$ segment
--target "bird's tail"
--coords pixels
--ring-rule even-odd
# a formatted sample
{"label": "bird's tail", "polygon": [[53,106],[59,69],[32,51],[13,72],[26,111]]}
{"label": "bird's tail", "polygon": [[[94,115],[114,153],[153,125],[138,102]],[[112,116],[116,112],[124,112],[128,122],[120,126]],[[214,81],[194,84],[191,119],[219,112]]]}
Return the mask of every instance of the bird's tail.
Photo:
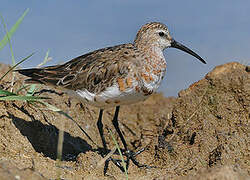
{"label": "bird's tail", "polygon": [[14,70],[25,76],[29,77],[29,79],[26,79],[25,82],[29,83],[44,84],[57,85],[60,81],[60,80],[68,73],[62,70],[61,71],[60,65],[56,66],[52,66],[43,68],[36,68],[26,69]]}

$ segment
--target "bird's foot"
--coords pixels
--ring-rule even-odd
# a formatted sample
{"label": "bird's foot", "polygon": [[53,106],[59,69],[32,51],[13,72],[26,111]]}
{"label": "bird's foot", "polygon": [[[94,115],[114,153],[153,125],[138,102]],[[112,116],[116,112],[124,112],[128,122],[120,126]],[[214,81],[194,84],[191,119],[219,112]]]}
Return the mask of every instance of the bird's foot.
{"label": "bird's foot", "polygon": [[134,152],[130,150],[125,151],[124,154],[127,158],[126,165],[127,168],[129,165],[129,161],[130,159],[133,163],[134,164],[139,168],[147,168],[145,169],[156,168],[153,166],[151,166],[144,164],[139,163],[136,159],[136,156],[140,154],[147,149],[145,148],[143,148],[141,149],[136,152]]}
{"label": "bird's foot", "polygon": [[[151,166],[144,164],[139,163],[136,159],[136,156],[140,154],[147,149],[145,148],[143,148],[136,152],[129,150],[124,150],[122,151],[122,155],[126,157],[126,159],[122,160],[121,159],[117,159],[110,156],[111,157],[106,158],[104,168],[104,175],[106,175],[108,168],[109,163],[110,161],[114,163],[122,172],[125,172],[128,168],[130,163],[130,159],[138,168],[147,168],[145,169],[155,168],[155,166]],[[112,150],[109,152],[107,151],[102,151],[101,155],[104,157],[109,155]],[[114,154],[119,154],[118,151],[115,151]],[[124,161],[125,164],[123,164],[123,161]]]}
{"label": "bird's foot", "polygon": [[99,149],[99,153],[103,158],[99,164],[103,164],[104,162],[104,175],[108,175],[105,173],[107,173],[108,167],[110,161],[114,163],[122,172],[125,172],[124,165],[123,167],[122,160],[120,159],[116,159],[112,157],[110,157],[114,154],[119,154],[116,150],[116,148],[111,150],[110,150],[103,148],[104,149]]}

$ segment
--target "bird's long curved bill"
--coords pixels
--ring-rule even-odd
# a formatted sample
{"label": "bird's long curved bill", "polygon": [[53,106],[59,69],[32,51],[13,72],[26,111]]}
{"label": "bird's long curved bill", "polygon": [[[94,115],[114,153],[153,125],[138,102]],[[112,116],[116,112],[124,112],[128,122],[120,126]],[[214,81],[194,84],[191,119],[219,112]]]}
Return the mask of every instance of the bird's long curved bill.
{"label": "bird's long curved bill", "polygon": [[202,63],[206,64],[205,60],[203,59],[197,54],[182,44],[178,42],[173,39],[172,39],[170,48],[171,47],[176,48],[181,50],[195,57],[201,61]]}

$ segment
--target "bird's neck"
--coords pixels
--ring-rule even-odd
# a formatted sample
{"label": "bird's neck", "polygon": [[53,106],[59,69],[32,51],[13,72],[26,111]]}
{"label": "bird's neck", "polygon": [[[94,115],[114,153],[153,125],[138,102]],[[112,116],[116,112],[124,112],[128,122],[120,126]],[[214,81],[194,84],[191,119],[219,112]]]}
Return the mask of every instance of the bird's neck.
{"label": "bird's neck", "polygon": [[147,45],[145,44],[146,45],[141,44],[137,43],[139,44],[135,44],[135,47],[139,50],[143,52],[145,54],[149,55],[149,56],[153,55],[158,57],[160,58],[164,58],[163,51],[163,50],[165,50],[160,47],[154,44]]}
{"label": "bird's neck", "polygon": [[142,66],[142,78],[144,87],[150,91],[155,92],[159,86],[165,74],[167,65],[163,54],[163,50],[160,48],[151,46],[150,48],[145,48],[145,47],[139,51],[143,51]]}
{"label": "bird's neck", "polygon": [[144,54],[143,58],[142,58],[145,63],[146,64],[150,65],[152,68],[153,69],[158,70],[156,71],[161,70],[161,72],[165,72],[166,66],[166,61],[164,56],[163,51],[160,47],[156,46],[145,46],[145,47],[137,49],[142,52],[143,56]]}
{"label": "bird's neck", "polygon": [[159,57],[164,59],[163,50],[162,48],[155,46],[150,48],[149,47],[148,52],[154,54]]}

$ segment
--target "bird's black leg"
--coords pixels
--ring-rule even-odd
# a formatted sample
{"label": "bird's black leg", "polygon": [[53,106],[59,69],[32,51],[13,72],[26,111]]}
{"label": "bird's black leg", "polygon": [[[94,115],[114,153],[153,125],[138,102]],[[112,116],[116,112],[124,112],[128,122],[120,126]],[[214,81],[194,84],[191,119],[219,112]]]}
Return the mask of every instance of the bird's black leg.
{"label": "bird's black leg", "polygon": [[[97,123],[98,130],[102,141],[104,151],[103,149],[101,153],[102,157],[103,157],[107,154],[108,154],[107,144],[106,143],[103,131],[102,117],[103,115],[103,109],[100,109],[99,114],[98,120]],[[123,168],[119,161],[111,158],[109,158],[105,161],[104,170],[104,175],[106,175],[106,174],[110,160],[123,171],[125,170]]]}
{"label": "bird's black leg", "polygon": [[103,109],[100,109],[99,114],[99,115],[97,123],[98,130],[101,138],[104,150],[107,151],[107,147],[105,139],[103,132],[102,115],[103,117]]}
{"label": "bird's black leg", "polygon": [[118,121],[118,117],[120,106],[117,106],[115,112],[112,122],[119,136],[126,151],[128,150],[126,141],[125,140],[123,135],[120,130]]}
{"label": "bird's black leg", "polygon": [[129,160],[131,159],[134,164],[139,167],[143,167],[150,168],[150,166],[141,164],[135,159],[135,156],[139,154],[145,150],[144,148],[141,150],[135,153],[129,150],[127,146],[127,144],[121,131],[120,130],[118,121],[118,117],[120,106],[117,106],[115,112],[114,117],[112,122],[120,138],[125,149],[125,154],[127,158],[127,162],[126,167],[127,169],[129,165]]}

